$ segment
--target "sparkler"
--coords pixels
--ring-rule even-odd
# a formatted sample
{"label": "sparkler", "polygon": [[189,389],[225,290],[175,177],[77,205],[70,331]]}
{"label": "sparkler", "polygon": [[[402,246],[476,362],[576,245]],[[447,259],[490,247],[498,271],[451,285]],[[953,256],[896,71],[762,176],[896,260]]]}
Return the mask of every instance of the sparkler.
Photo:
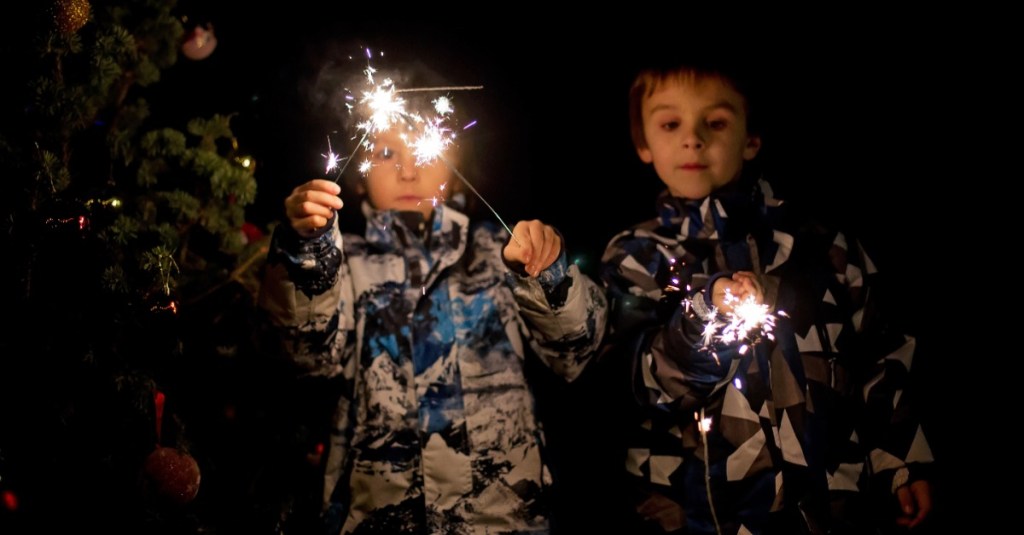
{"label": "sparkler", "polygon": [[332,147],[331,149],[330,137],[327,138],[328,146],[328,154],[323,155],[327,160],[325,173],[330,173],[332,169],[336,169],[338,166],[338,155],[334,153]]}
{"label": "sparkler", "polygon": [[[510,228],[492,206],[444,154],[445,149],[454,142],[455,133],[445,122],[454,109],[451,100],[446,96],[441,96],[432,101],[434,114],[428,117],[407,110],[407,100],[397,95],[402,93],[477,90],[484,87],[477,85],[396,88],[390,77],[377,82],[375,78],[376,70],[369,62],[364,72],[367,88],[358,99],[350,93],[345,96],[346,107],[350,113],[355,109],[354,101],[361,107],[356,116],[365,119],[355,125],[358,131],[362,131],[362,135],[333,180],[338,181],[360,148],[372,153],[373,145],[368,140],[372,134],[385,131],[400,123],[406,124],[414,135],[401,135],[416,156],[416,165],[423,165],[437,159],[441,160],[458,179],[475,195],[479,198],[516,242],[520,243]],[[328,173],[338,168],[338,157],[331,148],[329,138],[326,168]],[[365,175],[373,165],[368,159],[359,164],[359,171]],[[436,196],[429,200],[436,206],[440,198]],[[368,60],[373,57],[368,47],[365,51]],[[476,124],[475,120],[466,126],[463,130]],[[443,201],[444,186],[439,193]]]}
{"label": "sparkler", "polygon": [[694,416],[697,421],[697,426],[701,436],[704,452],[705,476],[705,484],[709,507],[716,530],[716,533],[722,533],[715,508],[711,485],[709,445],[707,439],[707,434],[710,430],[711,426],[711,417],[705,417],[704,408],[701,408],[699,413],[695,412]]}
{"label": "sparkler", "polygon": [[[742,355],[749,349],[749,345],[757,343],[763,338],[774,340],[773,330],[775,325],[776,316],[766,304],[757,303],[753,295],[742,299],[735,297],[727,288],[724,303],[732,305],[732,310],[725,314],[726,320],[722,321],[718,316],[718,309],[714,307],[708,309],[702,304],[693,307],[706,323],[702,334],[704,347],[711,347],[717,342],[725,343],[744,342],[738,350]],[[688,307],[693,305],[693,302],[683,305]],[[781,310],[778,315],[786,315]],[[717,354],[713,354],[717,362]]]}
{"label": "sparkler", "polygon": [[[773,332],[777,316],[787,316],[784,311],[772,312],[770,306],[756,302],[755,297],[751,295],[741,299],[732,294],[730,290],[726,288],[724,302],[731,306],[731,310],[724,314],[724,320],[720,317],[718,307],[709,307],[705,304],[703,295],[699,294],[693,299],[685,297],[691,290],[687,277],[682,274],[684,265],[671,255],[666,253],[669,262],[670,280],[663,290],[664,299],[683,294],[680,304],[686,313],[692,313],[705,322],[702,334],[703,348],[712,348],[718,343],[743,342],[738,351],[742,354],[749,350],[749,346],[757,343],[764,339],[774,340]],[[712,351],[712,356],[718,363],[718,354]]]}

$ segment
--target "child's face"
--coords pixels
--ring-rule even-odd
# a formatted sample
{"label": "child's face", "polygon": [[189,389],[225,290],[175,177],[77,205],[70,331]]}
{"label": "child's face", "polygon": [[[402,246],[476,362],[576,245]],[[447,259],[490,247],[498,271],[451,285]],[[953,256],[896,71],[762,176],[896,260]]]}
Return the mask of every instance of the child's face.
{"label": "child's face", "polygon": [[721,80],[712,78],[697,81],[674,79],[663,81],[650,96],[643,99],[641,109],[644,133],[648,147],[638,149],[639,156],[646,163],[652,163],[657,174],[674,196],[692,199],[702,198],[738,177],[744,162],[755,157],[760,147],[760,138],[748,134],[743,97]]}
{"label": "child's face", "polygon": [[422,165],[416,165],[416,158],[411,149],[394,129],[374,135],[374,150],[370,156],[371,166],[366,177],[366,192],[372,205],[380,210],[419,211],[426,217],[430,216],[434,207],[434,199],[440,199],[444,193],[441,188],[449,180],[451,173],[447,165],[439,158]]}

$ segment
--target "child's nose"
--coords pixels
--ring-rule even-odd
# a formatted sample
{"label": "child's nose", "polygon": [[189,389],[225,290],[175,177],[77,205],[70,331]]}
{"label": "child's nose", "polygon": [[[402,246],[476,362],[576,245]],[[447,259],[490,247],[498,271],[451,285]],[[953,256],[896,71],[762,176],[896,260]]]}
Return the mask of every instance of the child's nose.
{"label": "child's nose", "polygon": [[702,135],[697,129],[693,128],[684,132],[682,143],[684,148],[693,149],[698,149],[703,148],[704,144]]}
{"label": "child's nose", "polygon": [[400,159],[399,166],[399,176],[400,180],[407,181],[415,180],[418,175],[418,168],[415,157],[410,154],[406,154]]}

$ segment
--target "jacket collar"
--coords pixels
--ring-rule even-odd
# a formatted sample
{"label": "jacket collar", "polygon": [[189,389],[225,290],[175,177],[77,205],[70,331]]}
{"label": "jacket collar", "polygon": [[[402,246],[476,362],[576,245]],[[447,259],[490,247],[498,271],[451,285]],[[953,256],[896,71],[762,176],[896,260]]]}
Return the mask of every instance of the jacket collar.
{"label": "jacket collar", "polygon": [[[411,281],[415,284],[431,284],[439,273],[457,262],[462,256],[467,245],[469,217],[447,205],[439,204],[434,210],[430,218],[425,221],[418,217],[392,210],[376,210],[365,200],[362,205],[362,210],[367,222],[365,236],[368,243],[384,251],[404,255],[409,262],[422,265],[419,272],[426,274],[421,281]],[[430,226],[429,232],[423,232],[413,226],[420,221]]]}
{"label": "jacket collar", "polygon": [[708,196],[700,199],[687,199],[672,196],[668,190],[664,190],[659,196],[657,202],[660,226],[676,231],[680,239],[697,239],[708,240],[731,239],[744,236],[752,229],[752,223],[764,215],[767,207],[778,206],[782,202],[773,198],[771,190],[767,183],[759,179],[742,179],[734,183],[713,192]]}

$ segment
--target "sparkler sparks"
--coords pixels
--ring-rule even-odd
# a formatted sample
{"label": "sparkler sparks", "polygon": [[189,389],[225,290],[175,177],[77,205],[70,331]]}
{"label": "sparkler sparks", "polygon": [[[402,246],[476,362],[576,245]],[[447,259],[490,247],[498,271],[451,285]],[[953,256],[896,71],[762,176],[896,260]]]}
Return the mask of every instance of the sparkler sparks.
{"label": "sparkler sparks", "polygon": [[[432,114],[426,116],[410,109],[410,102],[397,95],[403,93],[478,90],[484,87],[479,85],[397,88],[392,78],[384,78],[378,83],[376,79],[377,69],[368,63],[374,55],[366,47],[367,66],[363,71],[365,78],[366,88],[361,91],[361,97],[357,97],[348,90],[344,98],[346,109],[360,119],[356,124],[356,130],[362,132],[361,138],[345,161],[334,180],[339,180],[360,147],[367,153],[373,152],[372,135],[394,128],[403,128],[402,139],[410,148],[416,159],[416,165],[424,165],[439,159],[482,201],[518,244],[518,239],[497,212],[444,155],[446,149],[454,143],[456,133],[447,123],[454,110],[452,101],[446,94],[432,100]],[[329,139],[326,168],[328,174],[338,168],[339,159],[331,148]],[[365,176],[373,167],[373,163],[368,158],[359,164],[358,171]],[[438,195],[429,200],[435,206],[444,199],[443,185]],[[475,120],[464,126],[463,131],[476,124]]]}
{"label": "sparkler sparks", "polygon": [[[736,297],[727,289],[724,302],[732,306],[731,311],[724,314],[725,320],[721,319],[715,306],[709,309],[701,302],[698,306],[694,306],[695,302],[685,298],[681,305],[688,310],[692,309],[706,322],[702,334],[704,348],[712,348],[717,343],[743,342],[738,351],[743,354],[748,350],[750,345],[755,344],[765,338],[774,340],[773,332],[777,316],[786,316],[785,312],[772,313],[770,305],[758,303],[752,295],[742,299]],[[713,357],[718,360],[717,354],[712,353]],[[702,299],[701,295],[696,299]]]}
{"label": "sparkler sparks", "polygon": [[331,147],[330,139],[328,136],[327,140],[328,144],[328,154],[323,155],[327,160],[325,173],[330,173],[333,169],[337,169],[339,161],[338,155],[334,153]]}
{"label": "sparkler sparks", "polygon": [[771,334],[775,324],[775,316],[771,313],[768,305],[757,303],[752,296],[742,300],[738,299],[728,291],[725,299],[727,303],[734,303],[732,311],[725,315],[730,319],[722,328],[720,338],[724,342],[747,340],[762,335],[767,338],[773,340],[775,335]]}

